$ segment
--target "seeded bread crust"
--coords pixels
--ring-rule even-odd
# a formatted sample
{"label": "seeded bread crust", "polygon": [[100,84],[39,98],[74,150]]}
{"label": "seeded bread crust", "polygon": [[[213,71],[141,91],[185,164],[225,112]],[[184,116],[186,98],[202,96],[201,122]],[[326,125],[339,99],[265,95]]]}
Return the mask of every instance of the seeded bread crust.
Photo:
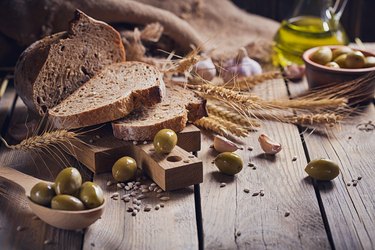
{"label": "seeded bread crust", "polygon": [[192,91],[183,88],[179,86],[175,86],[168,84],[166,89],[167,91],[167,95],[162,102],[146,109],[145,108],[136,110],[126,117],[112,123],[113,133],[115,137],[124,140],[135,140],[137,141],[152,140],[157,132],[162,129],[167,128],[174,130],[176,132],[180,132],[185,128],[188,121],[192,122],[205,116],[207,116],[206,105],[206,100],[195,95]]}
{"label": "seeded bread crust", "polygon": [[125,62],[109,65],[55,107],[49,110],[49,119],[55,128],[62,129],[69,129],[78,128],[95,125],[119,119],[127,115],[135,109],[143,107],[148,107],[160,102],[165,92],[165,86],[160,71],[156,68],[150,65],[139,62]]}
{"label": "seeded bread crust", "polygon": [[16,65],[15,72],[15,89],[30,110],[42,115],[46,113],[48,109],[54,107],[86,82],[105,66],[117,62],[121,62],[125,61],[125,51],[119,33],[106,23],[95,20],[86,15],[82,12],[77,10],[75,14],[75,18],[70,22],[70,27],[68,31],[49,36],[42,39],[29,46],[21,55]]}

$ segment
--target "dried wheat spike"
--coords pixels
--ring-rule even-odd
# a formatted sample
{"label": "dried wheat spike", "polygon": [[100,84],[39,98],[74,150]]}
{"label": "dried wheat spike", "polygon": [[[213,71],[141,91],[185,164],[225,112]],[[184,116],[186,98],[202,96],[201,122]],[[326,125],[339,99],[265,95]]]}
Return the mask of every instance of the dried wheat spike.
{"label": "dried wheat spike", "polygon": [[211,115],[208,118],[213,120],[224,126],[226,130],[235,135],[239,137],[246,137],[248,134],[248,130],[239,125],[236,124],[232,122],[228,121],[216,116]]}
{"label": "dried wheat spike", "polygon": [[42,135],[37,135],[26,139],[20,142],[19,144],[15,145],[8,145],[8,143],[1,137],[0,139],[2,140],[6,147],[10,148],[10,149],[27,151],[28,150],[39,150],[50,147],[50,146],[55,145],[62,145],[67,143],[71,143],[74,140],[78,140],[77,135],[76,133],[65,130],[56,130],[58,131],[47,132]]}
{"label": "dried wheat spike", "polygon": [[241,90],[247,90],[252,88],[255,86],[268,80],[271,80],[281,78],[281,72],[277,71],[273,71],[269,72],[266,72],[261,74],[248,77],[235,78],[230,82],[224,85],[225,88],[235,88]]}
{"label": "dried wheat spike", "polygon": [[204,117],[200,119],[195,121],[194,124],[205,129],[210,130],[218,134],[223,136],[227,136],[228,134],[228,132],[223,125],[212,119],[208,117]]}
{"label": "dried wheat spike", "polygon": [[247,108],[248,109],[262,109],[265,107],[263,107],[257,102],[261,99],[257,96],[253,95],[247,95],[241,94],[236,91],[230,90],[223,87],[215,86],[214,86],[210,84],[204,84],[202,85],[188,85],[189,88],[195,89],[199,92],[211,97],[214,97],[220,100],[222,99],[239,104]]}
{"label": "dried wheat spike", "polygon": [[184,57],[177,62],[170,68],[165,71],[168,72],[175,73],[179,73],[183,74],[191,71],[193,66],[200,60],[200,56],[198,54],[199,50],[198,49],[194,49],[193,51],[189,53],[186,57]]}
{"label": "dried wheat spike", "polygon": [[253,119],[243,117],[242,115],[235,111],[231,111],[217,105],[208,103],[207,107],[209,114],[211,114],[221,118],[243,126],[248,128],[251,129],[255,127],[260,127],[260,126],[259,122]]}
{"label": "dried wheat spike", "polygon": [[302,114],[304,115],[298,115],[291,117],[287,117],[287,121],[288,120],[292,123],[303,125],[309,125],[328,124],[335,124],[342,120],[343,120],[343,116],[331,113],[324,113],[322,114],[314,114],[308,115]]}
{"label": "dried wheat spike", "polygon": [[335,108],[346,107],[347,105],[347,99],[345,98],[333,98],[329,99],[325,98],[324,99],[300,98],[302,99],[285,100],[281,100],[265,101],[264,100],[265,104],[281,108],[291,108],[302,109],[311,110],[322,109]]}

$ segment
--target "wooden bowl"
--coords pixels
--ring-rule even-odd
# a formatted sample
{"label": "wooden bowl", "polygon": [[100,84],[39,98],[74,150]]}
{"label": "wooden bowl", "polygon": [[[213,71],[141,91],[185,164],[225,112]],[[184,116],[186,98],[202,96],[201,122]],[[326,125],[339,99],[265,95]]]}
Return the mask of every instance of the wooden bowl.
{"label": "wooden bowl", "polygon": [[[314,47],[304,52],[303,57],[305,64],[306,69],[305,72],[308,83],[310,89],[315,89],[320,88],[329,87],[341,84],[345,82],[353,80],[363,76],[371,72],[375,71],[375,67],[363,68],[356,69],[340,68],[333,68],[322,65],[314,62],[310,60],[311,55],[317,50],[322,47]],[[358,102],[360,99],[360,102],[366,102],[370,101],[374,98],[375,86],[375,79],[367,82],[361,89],[355,90],[359,93],[353,93],[353,98],[349,99],[349,103]],[[354,50],[360,51],[366,56],[375,56],[375,54],[362,50],[356,49]],[[341,47],[339,46],[325,46],[334,49]]]}

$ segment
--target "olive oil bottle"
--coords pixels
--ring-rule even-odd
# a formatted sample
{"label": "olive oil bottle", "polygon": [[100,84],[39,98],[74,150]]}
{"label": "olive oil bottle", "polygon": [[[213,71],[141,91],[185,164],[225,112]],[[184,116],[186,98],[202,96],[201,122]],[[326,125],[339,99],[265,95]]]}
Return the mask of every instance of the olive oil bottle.
{"label": "olive oil bottle", "polygon": [[333,5],[333,0],[300,0],[297,5],[292,15],[293,17],[286,20],[282,21],[281,25],[274,38],[274,54],[273,61],[275,65],[285,66],[292,63],[303,64],[302,55],[305,50],[313,47],[327,45],[347,45],[349,41],[347,36],[339,21],[346,4],[347,0],[336,0]]}

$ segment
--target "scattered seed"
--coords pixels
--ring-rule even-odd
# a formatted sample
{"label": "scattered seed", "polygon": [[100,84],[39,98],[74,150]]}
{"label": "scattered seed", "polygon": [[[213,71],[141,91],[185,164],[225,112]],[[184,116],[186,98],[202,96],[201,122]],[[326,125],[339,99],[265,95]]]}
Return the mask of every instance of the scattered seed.
{"label": "scattered seed", "polygon": [[160,205],[156,205],[155,208],[155,210],[159,210],[160,209]]}
{"label": "scattered seed", "polygon": [[95,140],[91,139],[90,138],[89,143],[93,143],[94,141]]}
{"label": "scattered seed", "polygon": [[148,186],[146,185],[141,185],[141,187],[140,185],[141,189],[148,189]]}
{"label": "scattered seed", "polygon": [[123,201],[127,203],[128,202],[130,202],[130,198],[128,197],[124,198]]}
{"label": "scattered seed", "polygon": [[147,212],[151,211],[151,208],[148,204],[144,209],[145,212]]}
{"label": "scattered seed", "polygon": [[116,201],[118,200],[118,197],[113,197],[112,199]]}
{"label": "scattered seed", "polygon": [[96,140],[97,139],[100,139],[102,137],[99,135],[95,135]]}
{"label": "scattered seed", "polygon": [[248,149],[249,151],[253,151],[253,147],[249,146]]}
{"label": "scattered seed", "polygon": [[196,156],[192,155],[189,155],[188,158],[194,158]]}
{"label": "scattered seed", "polygon": [[349,140],[353,138],[351,137],[350,135],[348,138]]}
{"label": "scattered seed", "polygon": [[137,200],[138,201],[135,197],[133,200],[133,204],[136,204]]}
{"label": "scattered seed", "polygon": [[257,168],[255,166],[251,169],[256,170]]}
{"label": "scattered seed", "polygon": [[154,183],[151,183],[150,186],[151,187],[155,187],[158,186]]}
{"label": "scattered seed", "polygon": [[155,196],[158,198],[162,197],[164,194],[160,193],[159,193]]}
{"label": "scattered seed", "polygon": [[139,192],[133,191],[130,193],[130,196],[135,197],[138,193]]}
{"label": "scattered seed", "polygon": [[256,192],[251,195],[253,196],[258,196],[259,194],[259,192]]}
{"label": "scattered seed", "polygon": [[148,142],[147,141],[143,141],[143,145],[146,145]]}
{"label": "scattered seed", "polygon": [[16,230],[18,231],[22,231],[25,230],[25,227],[21,226],[17,226]]}
{"label": "scattered seed", "polygon": [[248,164],[249,167],[254,167],[255,166],[254,163],[250,162]]}
{"label": "scattered seed", "polygon": [[137,214],[137,212],[138,211],[134,210],[131,215],[134,216],[138,215]]}
{"label": "scattered seed", "polygon": [[138,195],[136,198],[139,200],[144,199],[146,196],[142,194]]}
{"label": "scattered seed", "polygon": [[214,164],[214,161],[211,161],[211,164]]}
{"label": "scattered seed", "polygon": [[131,190],[130,189],[130,187],[129,186],[125,186],[124,190],[125,189],[127,191]]}
{"label": "scattered seed", "polygon": [[134,191],[139,190],[139,187],[138,186],[134,186],[133,189]]}
{"label": "scattered seed", "polygon": [[284,215],[284,217],[288,217],[290,214],[289,210],[288,212],[287,210]]}
{"label": "scattered seed", "polygon": [[259,192],[260,196],[264,196],[265,195],[263,190],[262,190]]}
{"label": "scattered seed", "polygon": [[137,141],[133,141],[133,144],[136,145],[139,143]]}
{"label": "scattered seed", "polygon": [[241,236],[241,232],[239,231],[235,234],[238,236],[236,237]]}
{"label": "scattered seed", "polygon": [[89,244],[93,247],[95,247],[95,244],[93,243]]}
{"label": "scattered seed", "polygon": [[154,187],[150,186],[149,189],[149,191],[153,191],[154,189]]}
{"label": "scattered seed", "polygon": [[112,181],[107,181],[106,185],[109,186],[111,186],[113,184]]}
{"label": "scattered seed", "polygon": [[353,186],[357,186],[357,182],[355,182],[354,181]]}
{"label": "scattered seed", "polygon": [[156,193],[157,192],[158,193],[162,193],[163,191],[161,188],[157,189]]}
{"label": "scattered seed", "polygon": [[165,197],[160,197],[161,202],[162,201],[166,201],[170,200],[170,197],[169,197],[163,196]]}
{"label": "scattered seed", "polygon": [[140,206],[139,205],[135,205],[133,206],[134,210],[136,210],[140,211]]}
{"label": "scattered seed", "polygon": [[347,186],[351,186],[351,183],[347,183]]}
{"label": "scattered seed", "polygon": [[46,240],[44,240],[43,244],[45,245],[52,244],[52,241],[48,239]]}
{"label": "scattered seed", "polygon": [[119,188],[122,188],[122,185],[119,183],[118,182],[116,186]]}
{"label": "scattered seed", "polygon": [[220,186],[221,188],[226,186],[226,183],[222,182],[224,183],[220,183]]}
{"label": "scattered seed", "polygon": [[358,176],[357,180],[361,180],[363,178],[360,176]]}
{"label": "scattered seed", "polygon": [[149,189],[141,189],[141,193],[148,193],[149,191]]}
{"label": "scattered seed", "polygon": [[130,182],[127,184],[129,187],[129,188],[133,188],[133,184],[134,183]]}
{"label": "scattered seed", "polygon": [[240,150],[244,150],[244,147],[241,146],[239,149]]}
{"label": "scattered seed", "polygon": [[187,160],[182,161],[185,163],[189,163],[191,161]]}
{"label": "scattered seed", "polygon": [[141,185],[141,182],[138,181],[134,184],[138,186]]}
{"label": "scattered seed", "polygon": [[293,156],[292,160],[293,162],[297,160],[297,156]]}
{"label": "scattered seed", "polygon": [[246,193],[249,193],[251,191],[247,188],[246,187],[243,191]]}
{"label": "scattered seed", "polygon": [[161,208],[164,208],[165,204],[163,203],[161,203],[159,204]]}
{"label": "scattered seed", "polygon": [[118,194],[120,193],[116,192],[112,194],[111,197],[112,198],[118,197],[120,195]]}
{"label": "scattered seed", "polygon": [[133,212],[135,210],[131,207],[128,207],[127,210],[127,212]]}

